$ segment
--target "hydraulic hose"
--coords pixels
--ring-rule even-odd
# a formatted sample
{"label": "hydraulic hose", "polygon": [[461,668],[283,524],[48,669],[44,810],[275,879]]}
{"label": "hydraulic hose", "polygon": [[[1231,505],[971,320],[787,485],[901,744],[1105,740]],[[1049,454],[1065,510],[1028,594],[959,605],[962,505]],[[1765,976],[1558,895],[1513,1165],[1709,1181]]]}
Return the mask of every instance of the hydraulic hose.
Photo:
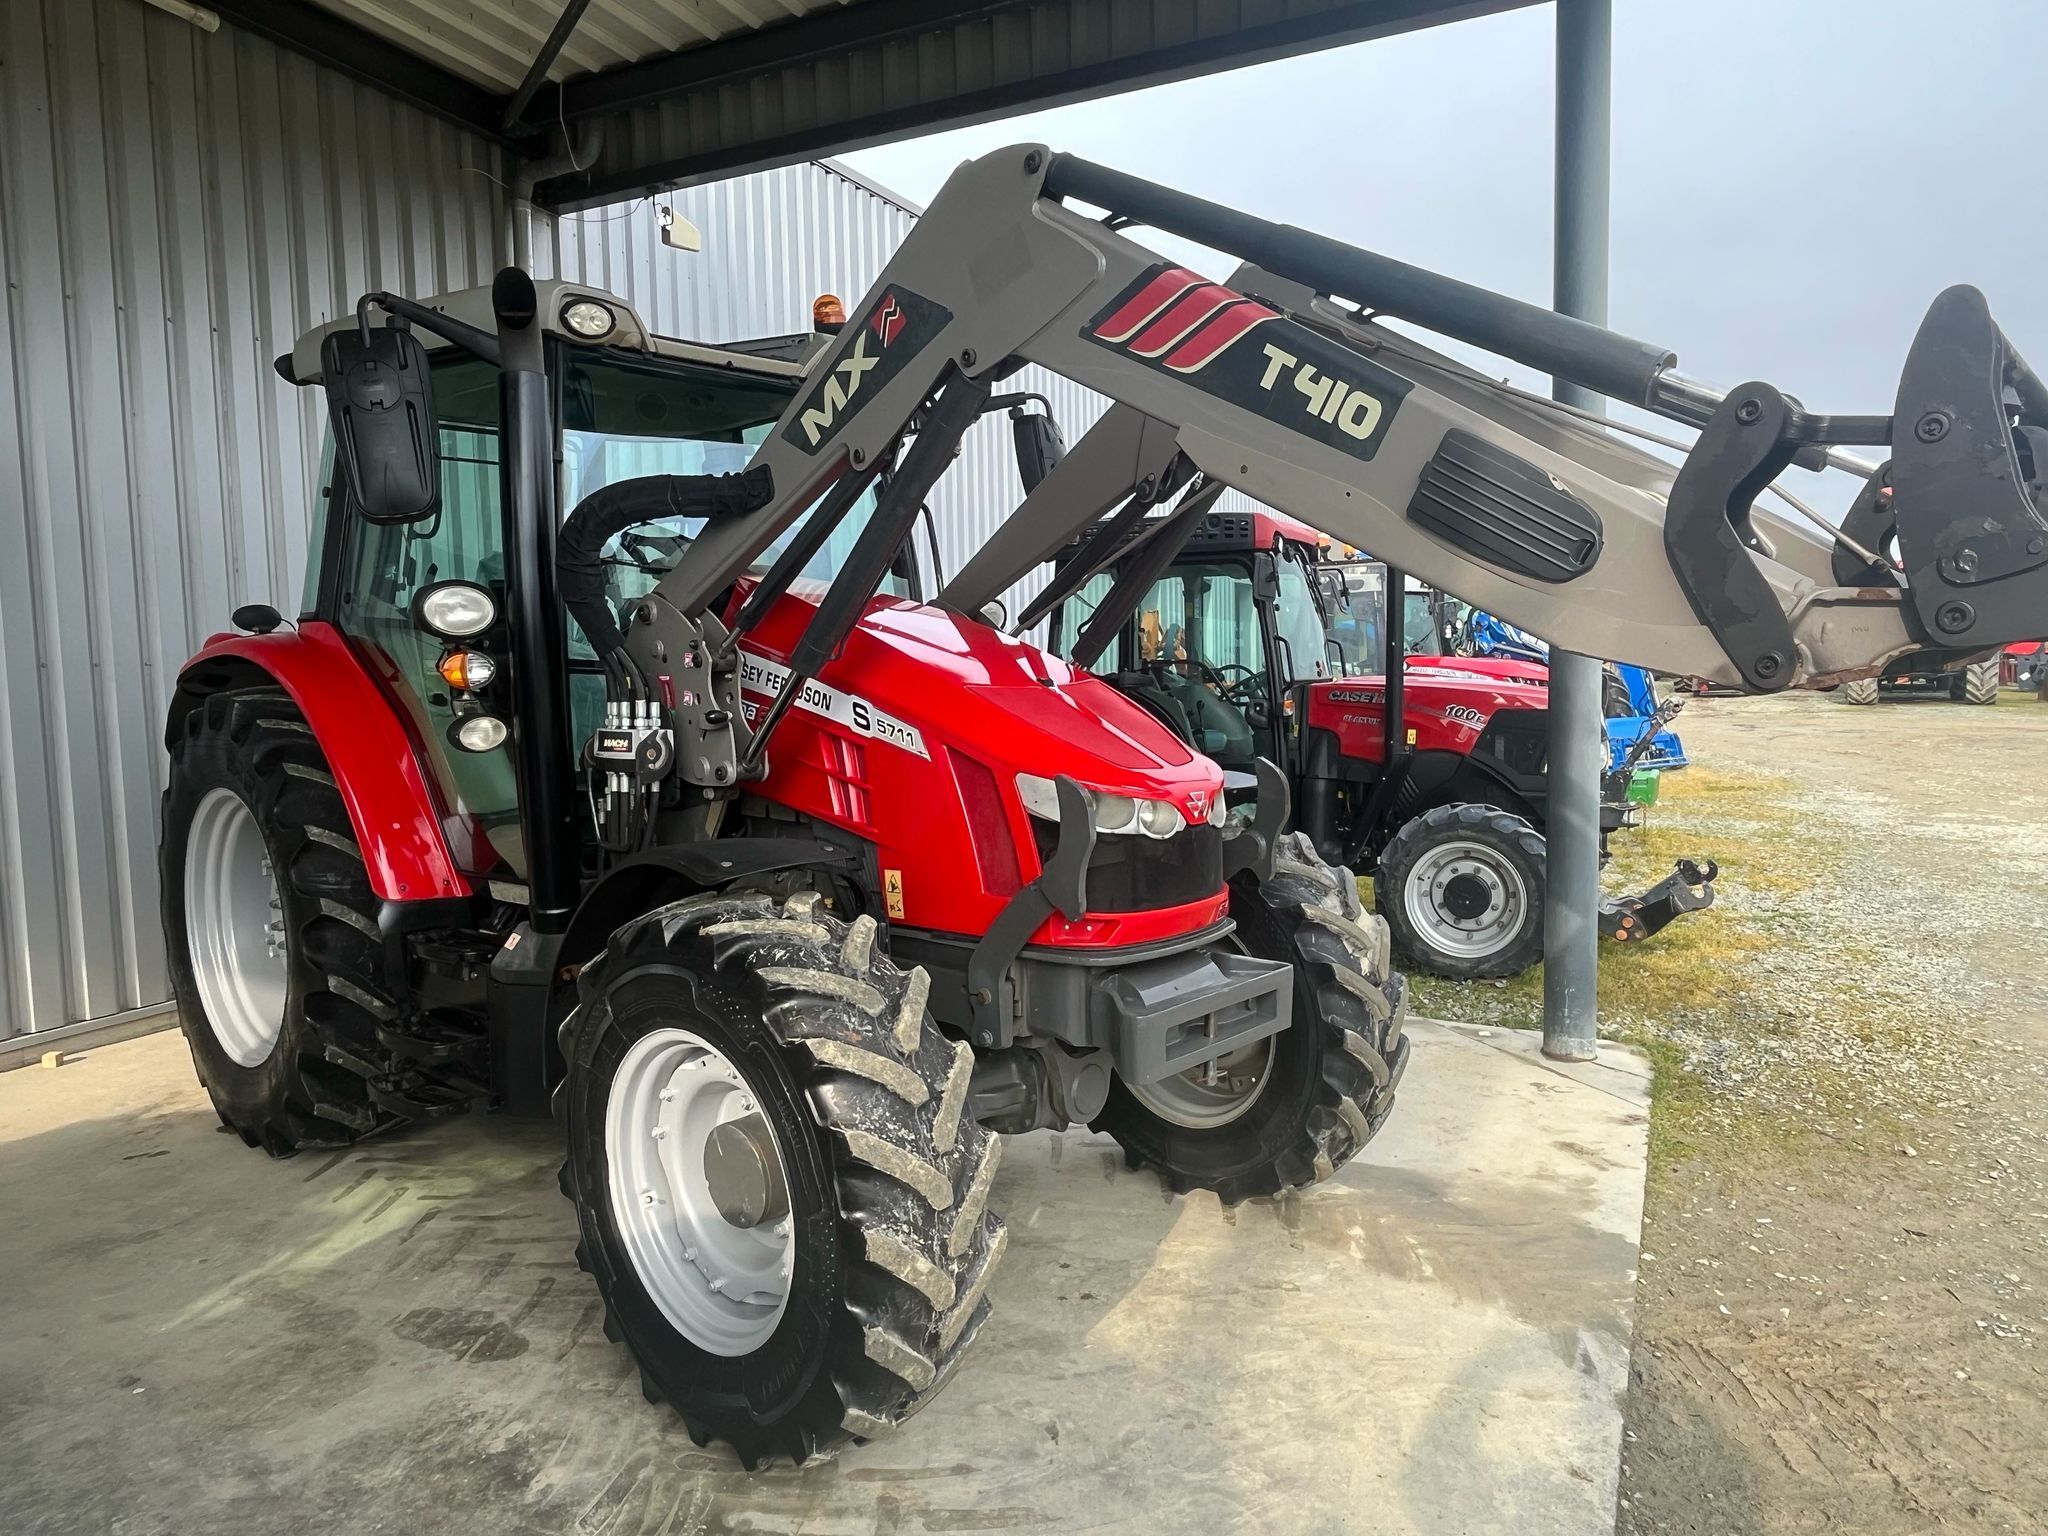
{"label": "hydraulic hose", "polygon": [[773,499],[771,470],[761,466],[731,474],[712,476],[655,475],[624,480],[595,490],[581,499],[558,531],[556,561],[559,596],[598,654],[608,662],[624,650],[624,636],[607,597],[602,549],[620,533],[638,524],[672,518],[724,518],[752,512]]}

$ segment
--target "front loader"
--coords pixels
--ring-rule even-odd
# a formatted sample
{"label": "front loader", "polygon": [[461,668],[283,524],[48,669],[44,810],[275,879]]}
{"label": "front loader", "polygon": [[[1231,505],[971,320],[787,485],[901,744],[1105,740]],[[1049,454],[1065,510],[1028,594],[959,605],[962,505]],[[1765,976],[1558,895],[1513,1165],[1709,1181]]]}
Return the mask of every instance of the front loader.
{"label": "front loader", "polygon": [[[161,860],[166,937],[183,1030],[222,1121],[276,1156],[480,1104],[559,1116],[582,1262],[648,1393],[753,1465],[888,1433],[933,1398],[982,1326],[1005,1233],[990,1204],[1001,1134],[1087,1122],[1172,1183],[1235,1201],[1329,1178],[1384,1121],[1408,1053],[1385,927],[1285,820],[1285,776],[1264,762],[1254,819],[1228,816],[1218,767],[1109,686],[997,628],[983,610],[1012,578],[1106,515],[1137,518],[1180,485],[1233,485],[1572,648],[1768,690],[1861,676],[1920,649],[1970,654],[2036,631],[2048,587],[2047,527],[2028,490],[2048,399],[1967,289],[1938,300],[1907,362],[1896,417],[1820,417],[1763,383],[1717,396],[1672,374],[1670,353],[1027,145],[964,165],[823,350],[719,349],[655,338],[616,298],[507,269],[490,289],[423,303],[379,292],[278,360],[286,379],[327,390],[336,452],[301,621],[247,608],[182,671],[171,709]],[[1104,393],[1112,408],[932,602],[919,598],[905,546],[933,485],[1006,376],[1034,361]],[[1785,465],[1895,439],[1887,507],[1904,563],[1882,570],[1750,504]],[[1381,328],[1363,304],[1703,426],[1678,469]],[[1134,221],[1166,227],[1262,264],[1227,286],[1159,260],[1123,232]]]}

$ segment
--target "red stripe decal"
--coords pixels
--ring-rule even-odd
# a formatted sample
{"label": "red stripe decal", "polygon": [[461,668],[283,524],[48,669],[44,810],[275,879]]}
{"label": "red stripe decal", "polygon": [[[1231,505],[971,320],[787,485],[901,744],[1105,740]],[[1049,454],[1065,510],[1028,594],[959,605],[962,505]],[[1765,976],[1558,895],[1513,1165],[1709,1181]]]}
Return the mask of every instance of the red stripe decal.
{"label": "red stripe decal", "polygon": [[1265,321],[1279,318],[1277,312],[1247,300],[1224,310],[1164,358],[1164,366],[1174,371],[1193,372],[1206,365],[1242,336]]}
{"label": "red stripe decal", "polygon": [[1219,310],[1238,299],[1238,295],[1221,285],[1207,284],[1187,293],[1173,303],[1161,317],[1146,327],[1129,345],[1129,350],[1140,357],[1155,358],[1161,356]]}
{"label": "red stripe decal", "polygon": [[1098,339],[1112,343],[1123,342],[1156,316],[1170,303],[1188,290],[1205,282],[1199,275],[1184,269],[1168,269],[1159,273],[1115,312],[1096,327],[1094,334]]}

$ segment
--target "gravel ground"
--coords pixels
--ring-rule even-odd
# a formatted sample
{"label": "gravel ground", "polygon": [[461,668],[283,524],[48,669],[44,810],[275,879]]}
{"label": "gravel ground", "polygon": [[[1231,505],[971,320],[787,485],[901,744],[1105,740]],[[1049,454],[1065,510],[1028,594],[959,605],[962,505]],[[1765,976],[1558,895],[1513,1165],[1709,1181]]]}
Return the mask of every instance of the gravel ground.
{"label": "gravel ground", "polygon": [[[1673,778],[1651,828],[1608,873],[1610,889],[1661,873],[1674,853],[1707,851],[1723,862],[1719,903],[1636,950],[1603,955],[1603,1029],[1648,1046],[1660,1067],[1620,1512],[1622,1533],[2048,1531],[2048,910],[2048,788],[2042,783],[2048,707],[2010,694],[1996,710],[1910,699],[1855,710],[1820,695],[1695,702],[1680,725],[1697,767]],[[1418,1011],[1507,1024],[1535,1022],[1541,986],[1529,977],[1505,987],[1424,985]]]}

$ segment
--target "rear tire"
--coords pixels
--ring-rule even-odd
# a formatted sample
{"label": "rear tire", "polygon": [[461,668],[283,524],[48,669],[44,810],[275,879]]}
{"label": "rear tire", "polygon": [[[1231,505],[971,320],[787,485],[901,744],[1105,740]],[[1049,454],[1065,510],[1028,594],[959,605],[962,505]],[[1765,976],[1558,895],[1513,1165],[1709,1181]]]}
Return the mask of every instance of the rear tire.
{"label": "rear tire", "polygon": [[[387,977],[376,901],[349,819],[326,761],[303,717],[284,693],[261,688],[212,694],[188,713],[172,750],[159,850],[161,905],[173,994],[196,1070],[223,1123],[276,1158],[306,1147],[341,1145],[400,1121],[373,1097],[372,1081],[390,1072],[378,1025],[394,1018],[402,992]],[[263,905],[263,884],[269,885],[270,934],[249,928],[248,903]]]}
{"label": "rear tire", "polygon": [[2002,680],[2001,661],[1996,657],[1989,660],[1970,664],[1960,674],[1960,697],[1963,702],[1975,706],[1990,706],[1998,703]]}
{"label": "rear tire", "polygon": [[[973,1054],[927,1018],[922,969],[904,973],[876,952],[874,920],[827,918],[804,893],[778,908],[768,896],[701,895],[648,912],[617,930],[579,979],[580,1006],[561,1027],[567,1074],[555,1100],[570,1144],[561,1187],[577,1207],[579,1263],[594,1279],[605,1308],[605,1333],[633,1357],[649,1402],[668,1402],[698,1444],[727,1440],[750,1470],[779,1455],[799,1464],[849,1439],[883,1435],[943,1388],[989,1313],[988,1284],[1006,1241],[1002,1222],[986,1209],[999,1142],[965,1114]],[[651,1082],[634,1067],[667,1037],[706,1047],[735,1070],[746,1109],[714,1111],[754,1122],[776,1151],[783,1234],[726,1215],[708,1181],[713,1138],[695,1134],[678,1109],[672,1164],[643,1164],[644,1189],[631,1189],[633,1094],[658,1090],[697,1102],[686,1065]],[[715,1270],[735,1228],[787,1243],[788,1270],[736,1299]],[[640,1219],[635,1202],[674,1208],[670,1221]]]}
{"label": "rear tire", "polygon": [[1380,855],[1375,876],[1376,903],[1392,932],[1395,949],[1413,968],[1455,980],[1516,976],[1538,962],[1543,950],[1546,850],[1543,836],[1524,818],[1483,802],[1434,807],[1399,827]]}
{"label": "rear tire", "polygon": [[1878,703],[1880,695],[1879,682],[1875,679],[1860,679],[1842,683],[1837,692],[1837,696],[1843,704],[1855,706],[1870,706]]}
{"label": "rear tire", "polygon": [[1176,1124],[1117,1080],[1093,1129],[1110,1133],[1121,1143],[1132,1166],[1152,1166],[1179,1192],[1210,1188],[1228,1205],[1325,1180],[1360,1151],[1389,1114],[1408,1056],[1404,981],[1390,970],[1386,925],[1363,911],[1351,871],[1323,863],[1306,837],[1297,833],[1281,838],[1273,879],[1262,885],[1247,872],[1230,883],[1231,911],[1239,936],[1253,955],[1293,963],[1293,1025],[1274,1036],[1250,1104],[1235,1118],[1212,1124]]}

